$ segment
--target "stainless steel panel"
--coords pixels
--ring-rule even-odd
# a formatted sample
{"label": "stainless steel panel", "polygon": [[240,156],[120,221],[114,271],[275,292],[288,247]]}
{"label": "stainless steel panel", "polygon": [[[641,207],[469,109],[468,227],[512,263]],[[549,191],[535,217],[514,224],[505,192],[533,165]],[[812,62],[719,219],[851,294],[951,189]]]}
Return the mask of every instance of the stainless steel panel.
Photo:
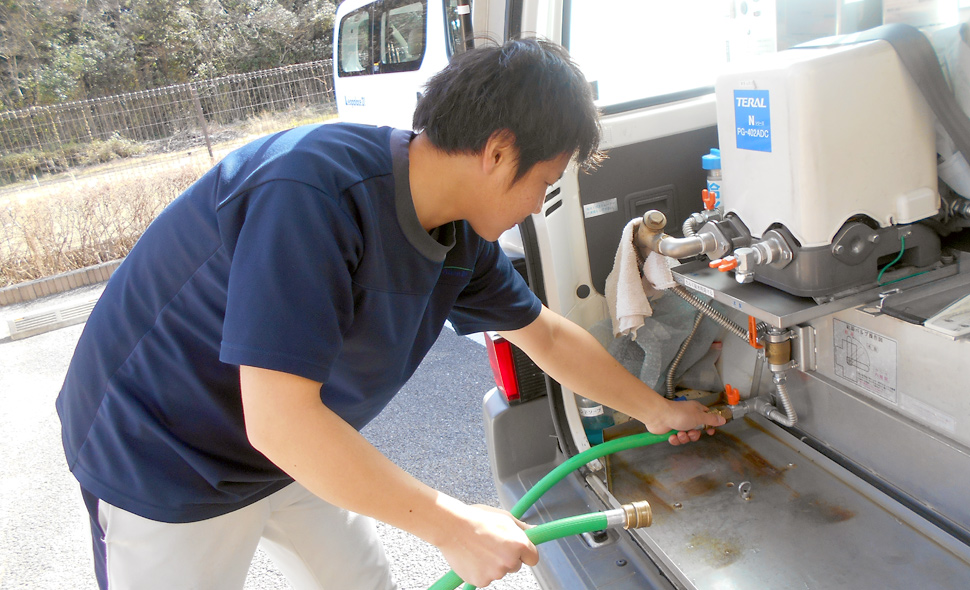
{"label": "stainless steel panel", "polygon": [[615,454],[610,461],[614,495],[619,502],[647,499],[654,509],[654,526],[638,532],[647,548],[684,587],[706,589],[751,588],[827,588],[853,589],[970,588],[970,549],[771,424],[750,417],[721,427],[716,435],[683,447],[660,445]]}
{"label": "stainless steel panel", "polygon": [[737,283],[733,274],[710,268],[705,261],[695,261],[672,269],[675,280],[688,288],[707,295],[719,302],[777,328],[786,328],[866,303],[879,300],[879,294],[892,289],[903,289],[922,285],[955,275],[959,266],[954,264],[905,279],[888,287],[881,287],[864,291],[825,303],[817,303],[811,298],[797,297],[758,282],[743,284]]}
{"label": "stainless steel panel", "polygon": [[[886,315],[872,315],[861,307],[814,319],[796,331],[814,330],[816,371],[789,371],[788,390],[798,418],[798,429],[871,474],[882,483],[970,537],[970,507],[966,493],[970,484],[970,341],[958,340]],[[756,354],[746,344],[733,338],[724,343],[720,364],[724,381],[741,390],[743,397],[749,397]],[[856,369],[861,376],[870,370],[871,382],[846,374],[846,335],[836,335],[836,324],[857,331],[859,351]],[[765,372],[759,394],[770,391],[770,379]]]}

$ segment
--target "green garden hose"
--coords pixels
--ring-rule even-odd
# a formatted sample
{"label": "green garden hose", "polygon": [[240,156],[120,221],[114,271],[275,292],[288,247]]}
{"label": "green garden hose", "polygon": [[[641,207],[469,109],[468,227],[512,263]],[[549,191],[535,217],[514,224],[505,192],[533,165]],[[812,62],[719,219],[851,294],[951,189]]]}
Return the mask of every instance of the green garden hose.
{"label": "green garden hose", "polygon": [[554,469],[533,486],[513,507],[510,511],[514,517],[519,518],[545,493],[554,485],[563,479],[570,473],[592,461],[617,452],[645,446],[666,441],[677,432],[673,430],[665,434],[659,435],[647,432],[608,441],[590,448],[568,459]]}
{"label": "green garden hose", "polygon": [[[518,519],[547,491],[573,471],[594,460],[621,451],[666,441],[677,431],[671,431],[662,435],[653,434],[648,432],[620,438],[599,444],[568,459],[551,471],[532,487],[513,507],[509,512]],[[600,530],[607,528],[607,512],[598,512],[561,519],[539,525],[526,531],[526,534],[535,545],[567,536]],[[428,590],[454,590],[463,580],[452,570],[432,585]],[[474,586],[466,583],[462,590],[473,590]]]}
{"label": "green garden hose", "polygon": [[[547,541],[553,540],[568,536],[601,530],[607,528],[607,518],[605,512],[592,513],[565,518],[542,524],[525,531],[527,536],[533,544],[537,545]],[[428,589],[431,590],[454,590],[463,581],[452,569]]]}

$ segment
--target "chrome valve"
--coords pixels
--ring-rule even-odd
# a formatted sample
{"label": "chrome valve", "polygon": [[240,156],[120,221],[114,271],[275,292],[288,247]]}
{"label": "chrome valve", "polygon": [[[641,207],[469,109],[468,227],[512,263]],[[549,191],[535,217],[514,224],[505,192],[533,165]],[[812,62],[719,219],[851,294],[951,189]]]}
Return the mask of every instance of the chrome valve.
{"label": "chrome valve", "polygon": [[771,265],[777,268],[782,268],[788,265],[793,259],[793,251],[783,236],[776,231],[770,230],[764,234],[761,240],[752,244],[748,247],[736,249],[733,253],[737,260],[737,265],[735,269],[736,279],[739,283],[748,283],[753,281],[756,267],[762,265]]}

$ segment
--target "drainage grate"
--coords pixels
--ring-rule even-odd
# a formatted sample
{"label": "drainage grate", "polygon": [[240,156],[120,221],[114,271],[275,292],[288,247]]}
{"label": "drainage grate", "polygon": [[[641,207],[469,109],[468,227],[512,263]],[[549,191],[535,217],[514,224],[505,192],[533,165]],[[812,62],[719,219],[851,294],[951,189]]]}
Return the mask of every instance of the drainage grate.
{"label": "drainage grate", "polygon": [[81,323],[86,320],[97,301],[96,298],[91,300],[59,309],[41,312],[20,318],[8,320],[8,325],[11,339],[15,340],[36,335],[57,329]]}

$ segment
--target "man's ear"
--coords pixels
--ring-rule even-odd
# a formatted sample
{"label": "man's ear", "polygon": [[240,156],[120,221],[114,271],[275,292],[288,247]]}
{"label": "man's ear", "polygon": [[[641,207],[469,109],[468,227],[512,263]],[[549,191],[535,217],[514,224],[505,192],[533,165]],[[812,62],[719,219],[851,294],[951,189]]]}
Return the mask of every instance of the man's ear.
{"label": "man's ear", "polygon": [[507,129],[501,129],[493,132],[487,141],[482,154],[482,161],[483,172],[488,174],[503,166],[516,166],[518,158],[518,151],[516,147],[516,139],[514,133]]}

